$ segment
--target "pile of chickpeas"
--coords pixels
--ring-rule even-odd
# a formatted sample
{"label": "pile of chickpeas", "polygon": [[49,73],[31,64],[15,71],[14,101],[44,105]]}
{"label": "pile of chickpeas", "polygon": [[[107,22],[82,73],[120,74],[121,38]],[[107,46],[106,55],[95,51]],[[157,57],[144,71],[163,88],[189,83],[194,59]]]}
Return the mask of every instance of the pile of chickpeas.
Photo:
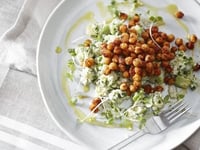
{"label": "pile of chickpeas", "polygon": [[[164,32],[160,31],[158,26],[154,26],[150,29],[145,29],[139,36],[134,27],[136,25],[140,25],[140,16],[136,14],[129,20],[128,19],[128,24],[123,24],[119,26],[120,38],[116,38],[113,42],[107,43],[103,43],[101,46],[101,53],[104,57],[104,62],[107,66],[103,74],[108,75],[113,71],[120,71],[123,77],[128,79],[129,82],[125,82],[120,85],[120,89],[130,94],[137,91],[138,89],[143,88],[146,93],[149,93],[157,91],[163,91],[163,87],[160,85],[155,85],[153,88],[151,84],[142,85],[142,78],[147,77],[158,76],[161,74],[161,70],[164,70],[165,78],[164,80],[166,84],[174,84],[175,78],[169,74],[173,71],[172,67],[169,62],[175,58],[175,52],[178,50],[185,51],[188,49],[194,49],[195,42],[197,41],[197,37],[194,35],[190,36],[186,43],[182,38],[177,38],[172,34],[168,34]],[[125,20],[129,17],[125,13],[121,13],[120,16],[121,19]],[[149,35],[151,30],[151,36]]]}
{"label": "pile of chickpeas", "polygon": [[[196,35],[190,35],[187,41],[185,41],[181,38],[177,38],[172,34],[168,34],[164,32],[160,31],[158,26],[152,26],[150,30],[150,28],[144,29],[140,35],[139,35],[134,27],[137,25],[140,25],[140,17],[137,13],[130,19],[128,19],[128,15],[121,12],[119,18],[125,20],[129,23],[125,23],[119,26],[120,37],[109,43],[103,43],[101,46],[101,53],[104,57],[104,63],[106,67],[103,74],[108,75],[113,71],[117,72],[121,72],[122,76],[127,79],[127,82],[122,82],[119,88],[123,91],[126,91],[129,96],[141,88],[143,88],[146,93],[152,93],[158,91],[163,91],[163,85],[142,84],[142,79],[145,77],[150,77],[159,76],[163,69],[164,73],[164,82],[167,84],[172,85],[175,83],[175,79],[172,74],[173,69],[170,63],[175,57],[175,52],[178,50],[183,51],[190,50],[194,49],[194,46],[197,41]],[[85,62],[86,67],[92,67],[95,63],[93,58],[87,58]],[[85,44],[88,46],[91,41],[86,40]],[[183,18],[183,13],[181,12],[182,17],[176,17],[178,18]],[[92,107],[91,110],[97,105],[95,102],[95,106]],[[100,101],[97,102],[100,103]]]}

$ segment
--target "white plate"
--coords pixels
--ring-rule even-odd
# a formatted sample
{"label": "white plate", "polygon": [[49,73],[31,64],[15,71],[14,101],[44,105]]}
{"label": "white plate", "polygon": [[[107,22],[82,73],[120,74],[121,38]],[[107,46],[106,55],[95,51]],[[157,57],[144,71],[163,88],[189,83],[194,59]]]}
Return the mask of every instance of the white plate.
{"label": "white plate", "polygon": [[[37,64],[38,70],[38,75],[41,92],[46,106],[52,117],[60,128],[74,140],[78,141],[78,143],[84,145],[85,148],[92,149],[106,149],[130,135],[134,133],[126,129],[106,128],[84,124],[79,124],[73,111],[68,104],[66,95],[62,88],[62,73],[63,69],[66,64],[66,53],[64,52],[58,54],[54,51],[58,45],[65,50],[66,45],[70,46],[70,42],[66,44],[66,35],[71,31],[68,41],[76,38],[79,36],[84,35],[85,27],[88,23],[88,21],[84,21],[76,27],[76,21],[87,12],[90,11],[95,12],[95,19],[101,18],[103,11],[99,12],[99,7],[95,4],[99,1],[91,0],[83,0],[77,1],[65,0],[60,4],[50,16],[42,32],[38,48]],[[180,144],[189,137],[192,133],[196,131],[200,125],[200,111],[197,110],[200,106],[199,96],[198,91],[189,94],[186,98],[192,107],[191,114],[187,114],[186,117],[171,127],[160,134],[156,135],[145,135],[125,148],[130,149],[144,150],[149,149],[158,150],[171,149]],[[199,6],[193,1],[169,0],[164,1],[156,0],[145,0],[152,5],[163,6],[170,4],[177,4],[180,10],[181,10],[185,13],[184,22],[186,22],[190,28],[190,32],[197,34],[198,38],[200,35],[194,31],[199,31],[200,21],[197,16],[200,12]],[[177,35],[184,36],[185,32],[180,29],[171,31]],[[167,25],[173,28],[174,23],[169,21]]]}

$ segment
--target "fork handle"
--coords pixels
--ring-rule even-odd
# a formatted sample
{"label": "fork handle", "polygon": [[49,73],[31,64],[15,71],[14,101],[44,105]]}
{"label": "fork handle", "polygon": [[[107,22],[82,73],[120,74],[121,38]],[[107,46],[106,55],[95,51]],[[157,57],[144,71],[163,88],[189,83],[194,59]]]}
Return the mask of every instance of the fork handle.
{"label": "fork handle", "polygon": [[125,139],[114,145],[107,150],[119,150],[125,147],[131,143],[135,140],[144,135],[148,133],[144,131],[146,130],[141,130],[137,132]]}

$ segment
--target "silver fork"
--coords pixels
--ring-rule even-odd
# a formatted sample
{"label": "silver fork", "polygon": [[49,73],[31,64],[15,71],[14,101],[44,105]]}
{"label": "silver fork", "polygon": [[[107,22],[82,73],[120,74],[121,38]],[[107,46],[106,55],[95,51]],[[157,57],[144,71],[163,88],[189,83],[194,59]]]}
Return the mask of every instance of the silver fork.
{"label": "silver fork", "polygon": [[179,118],[191,109],[188,105],[181,101],[179,101],[173,105],[167,110],[164,111],[159,114],[159,116],[154,116],[147,120],[146,125],[144,129],[139,131],[127,138],[109,148],[108,150],[119,150],[125,147],[132,142],[142,136],[146,134],[158,134],[166,129]]}

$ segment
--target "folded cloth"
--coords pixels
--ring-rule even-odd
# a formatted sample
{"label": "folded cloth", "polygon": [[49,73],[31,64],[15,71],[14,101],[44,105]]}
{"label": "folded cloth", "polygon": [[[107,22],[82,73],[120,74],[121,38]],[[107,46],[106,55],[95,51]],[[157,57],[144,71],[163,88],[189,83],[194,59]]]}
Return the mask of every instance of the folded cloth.
{"label": "folded cloth", "polygon": [[0,44],[0,122],[0,150],[17,150],[21,149],[28,150],[48,150],[75,149],[79,150],[84,148],[73,142],[56,126],[49,116],[42,102],[42,100],[37,82],[36,73],[36,52],[39,36],[43,26],[49,14],[61,0],[15,0],[17,1],[9,0],[0,0]]}
{"label": "folded cloth", "polygon": [[[10,64],[12,68],[17,68],[15,69],[35,74],[36,74],[36,50],[39,37],[40,33],[45,22],[48,16],[52,10],[61,0],[25,0],[14,25],[6,32],[4,34],[1,38],[0,43],[0,63],[5,63]],[[12,5],[14,4],[12,0],[5,0],[8,2]],[[19,0],[21,4],[23,0]]]}

